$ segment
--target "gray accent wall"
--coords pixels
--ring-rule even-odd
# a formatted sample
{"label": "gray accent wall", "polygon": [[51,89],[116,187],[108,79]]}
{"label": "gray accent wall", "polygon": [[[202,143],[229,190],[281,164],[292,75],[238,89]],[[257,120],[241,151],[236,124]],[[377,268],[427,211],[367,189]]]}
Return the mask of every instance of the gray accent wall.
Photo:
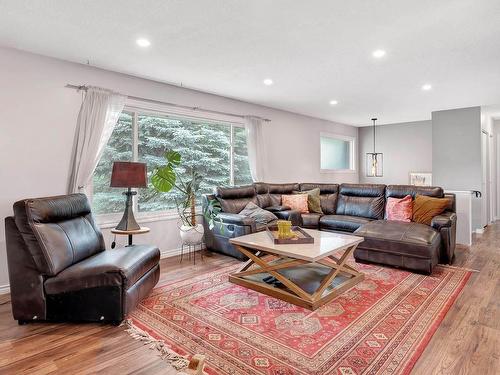
{"label": "gray accent wall", "polygon": [[432,129],[433,145],[432,149],[433,155],[432,166],[434,183],[450,190],[481,190],[482,177],[481,166],[481,111],[480,107],[465,108],[432,112]]}
{"label": "gray accent wall", "polygon": [[432,120],[424,121],[401,123],[376,126],[376,152],[383,152],[383,177],[366,177],[366,152],[373,152],[373,131],[372,127],[363,127],[359,129],[359,174],[361,183],[405,184],[409,184],[409,172],[432,172]]}
{"label": "gray accent wall", "polygon": [[[482,180],[481,137],[481,107],[470,107],[457,109],[432,112],[432,146],[433,157],[432,161],[433,183],[448,190],[481,190]],[[472,199],[472,229],[480,228],[481,216],[481,203],[479,199]]]}

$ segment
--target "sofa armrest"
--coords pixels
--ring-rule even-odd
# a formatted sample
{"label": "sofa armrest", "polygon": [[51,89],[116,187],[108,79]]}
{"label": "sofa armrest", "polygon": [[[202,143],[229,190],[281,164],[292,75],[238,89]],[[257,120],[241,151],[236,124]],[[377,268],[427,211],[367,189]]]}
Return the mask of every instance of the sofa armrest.
{"label": "sofa armrest", "polygon": [[217,215],[217,221],[221,221],[226,224],[230,224],[246,226],[254,226],[256,221],[252,218],[243,215],[230,213],[229,213],[222,212]]}
{"label": "sofa armrest", "polygon": [[447,227],[451,227],[455,224],[456,224],[457,217],[456,213],[449,211],[448,211],[434,217],[433,218],[431,222],[431,227],[439,231],[443,228]]}
{"label": "sofa armrest", "polygon": [[431,222],[431,227],[435,229],[440,232],[442,244],[440,258],[440,263],[446,263],[451,264],[453,260],[456,243],[456,228],[457,216],[455,212],[447,211],[440,215],[434,217]]}
{"label": "sofa armrest", "polygon": [[271,206],[264,208],[264,209],[273,213],[278,212],[291,210],[292,209],[288,206],[277,205],[275,206]]}
{"label": "sofa armrest", "polygon": [[283,211],[273,212],[278,218],[279,219],[292,221],[292,225],[301,226],[302,224],[302,218],[300,212],[296,210],[287,210]]}

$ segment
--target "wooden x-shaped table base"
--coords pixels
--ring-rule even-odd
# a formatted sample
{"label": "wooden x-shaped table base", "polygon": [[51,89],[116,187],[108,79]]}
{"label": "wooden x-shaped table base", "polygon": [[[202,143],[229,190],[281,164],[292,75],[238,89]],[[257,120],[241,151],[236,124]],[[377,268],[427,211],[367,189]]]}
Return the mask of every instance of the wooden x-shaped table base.
{"label": "wooden x-shaped table base", "polygon": [[[364,279],[364,275],[346,263],[347,259],[357,246],[357,244],[346,248],[340,258],[331,255],[315,262],[292,258],[260,250],[256,253],[250,249],[240,245],[234,244],[236,248],[250,259],[238,272],[228,276],[231,282],[302,307],[314,310],[341,294]],[[300,267],[306,265],[314,265],[327,267],[331,270],[321,281],[315,291],[311,293],[304,290],[299,283],[293,281],[277,271]],[[262,281],[262,275],[274,276],[285,288],[276,287]],[[336,282],[334,281],[342,275],[342,281]],[[264,257],[270,253],[275,257]]]}

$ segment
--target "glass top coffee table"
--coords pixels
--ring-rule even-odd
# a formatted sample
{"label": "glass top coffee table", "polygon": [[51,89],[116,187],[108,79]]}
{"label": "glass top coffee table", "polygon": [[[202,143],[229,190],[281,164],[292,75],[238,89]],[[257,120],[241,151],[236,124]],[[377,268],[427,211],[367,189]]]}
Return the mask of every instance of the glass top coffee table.
{"label": "glass top coffee table", "polygon": [[228,277],[231,282],[302,307],[314,310],[326,303],[364,279],[364,275],[346,263],[347,259],[358,245],[363,241],[362,237],[321,231],[309,229],[303,229],[314,238],[314,244],[275,244],[268,234],[264,231],[230,239],[230,241],[238,250],[249,258],[242,268]]}

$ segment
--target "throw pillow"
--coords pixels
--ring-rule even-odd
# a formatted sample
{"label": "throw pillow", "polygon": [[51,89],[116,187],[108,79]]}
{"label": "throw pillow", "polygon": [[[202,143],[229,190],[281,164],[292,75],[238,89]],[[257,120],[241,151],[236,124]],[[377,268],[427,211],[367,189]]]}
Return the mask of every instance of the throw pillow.
{"label": "throw pillow", "polygon": [[308,195],[306,194],[298,194],[296,195],[282,195],[282,205],[289,206],[292,210],[296,210],[300,212],[301,213],[307,213],[309,212],[308,207]]}
{"label": "throw pillow", "polygon": [[399,198],[389,197],[386,204],[386,220],[395,220],[399,221],[410,222],[412,218],[413,210],[413,200],[411,195],[407,195],[403,198]]}
{"label": "throw pillow", "polygon": [[308,208],[309,212],[323,214],[323,212],[321,208],[320,199],[320,190],[319,188],[315,188],[307,191],[293,191],[293,194],[307,194],[308,200]]}
{"label": "throw pillow", "polygon": [[258,223],[266,225],[270,222],[279,218],[272,213],[263,209],[252,202],[249,202],[239,214],[245,216],[252,218]]}
{"label": "throw pillow", "polygon": [[449,205],[449,200],[445,198],[437,198],[419,195],[416,195],[414,202],[413,209],[413,216],[412,220],[415,222],[430,225],[433,218],[434,217],[444,212]]}

